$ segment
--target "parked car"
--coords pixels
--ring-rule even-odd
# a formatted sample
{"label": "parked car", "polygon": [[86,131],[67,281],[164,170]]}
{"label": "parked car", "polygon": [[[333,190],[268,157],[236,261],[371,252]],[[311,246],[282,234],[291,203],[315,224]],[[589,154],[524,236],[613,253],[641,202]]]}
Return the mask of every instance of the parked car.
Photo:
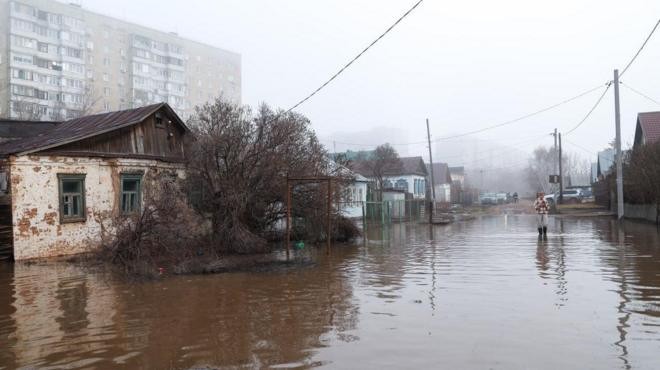
{"label": "parked car", "polygon": [[495,193],[497,201],[496,199],[497,204],[501,204],[508,203],[508,193],[501,192],[496,194]]}
{"label": "parked car", "polygon": [[480,194],[479,199],[480,204],[484,205],[491,204],[497,204],[498,202],[498,198],[496,193],[484,193]]}
{"label": "parked car", "polygon": [[[568,203],[569,204],[575,204],[582,203],[584,197],[583,193],[581,189],[569,189],[563,191],[563,200],[564,204]],[[559,192],[555,192],[557,193],[547,195],[544,197],[546,201],[550,205],[555,205],[555,200],[559,198]]]}

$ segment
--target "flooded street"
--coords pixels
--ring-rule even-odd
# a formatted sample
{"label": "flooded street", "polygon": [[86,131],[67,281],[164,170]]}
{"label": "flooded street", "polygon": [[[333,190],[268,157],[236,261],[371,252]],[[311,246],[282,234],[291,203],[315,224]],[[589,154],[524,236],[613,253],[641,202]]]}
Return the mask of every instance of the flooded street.
{"label": "flooded street", "polygon": [[548,241],[539,241],[532,216],[485,216],[472,221],[441,226],[395,224],[387,230],[368,228],[368,245],[335,247],[327,257],[324,249],[296,251],[296,259],[307,261],[300,266],[259,271],[198,276],[176,276],[157,281],[130,283],[101,272],[93,272],[71,264],[24,264],[0,265],[0,368],[133,368],[156,369],[204,367],[303,368],[324,365],[331,368],[564,369],[657,369],[660,359],[660,238],[654,226],[627,222],[622,229],[610,218],[551,218]]}

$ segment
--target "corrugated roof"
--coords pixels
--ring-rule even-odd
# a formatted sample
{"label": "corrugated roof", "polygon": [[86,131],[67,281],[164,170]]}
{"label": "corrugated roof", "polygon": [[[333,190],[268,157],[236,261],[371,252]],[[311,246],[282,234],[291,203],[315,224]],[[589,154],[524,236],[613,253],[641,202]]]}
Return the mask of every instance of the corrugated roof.
{"label": "corrugated roof", "polygon": [[14,140],[4,144],[0,150],[0,155],[23,154],[27,154],[56,147],[105,133],[136,124],[142,121],[150,115],[162,108],[166,108],[173,117],[187,130],[187,128],[170,107],[167,103],[159,103],[143,107],[132,109],[86,116],[62,122],[55,125],[50,130],[46,130],[34,136],[20,140]]}
{"label": "corrugated roof", "polygon": [[638,114],[638,123],[647,144],[656,142],[660,140],[660,112],[646,112]]}

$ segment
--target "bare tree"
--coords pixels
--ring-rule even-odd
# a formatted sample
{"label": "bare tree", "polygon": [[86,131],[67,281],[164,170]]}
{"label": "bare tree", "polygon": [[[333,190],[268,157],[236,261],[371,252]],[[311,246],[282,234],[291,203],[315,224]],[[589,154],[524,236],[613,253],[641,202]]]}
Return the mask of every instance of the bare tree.
{"label": "bare tree", "polygon": [[[549,175],[556,174],[556,162],[558,158],[558,154],[553,147],[548,148],[541,146],[534,150],[533,156],[528,166],[525,171],[528,183],[535,191],[548,191],[552,188],[549,182]],[[583,183],[585,185],[589,184],[590,174],[590,165],[588,160],[584,159],[575,153],[565,152],[562,155],[562,169],[564,180],[564,186]],[[570,178],[571,183],[567,182]]]}
{"label": "bare tree", "polygon": [[38,121],[42,119],[42,113],[39,109],[38,104],[30,101],[25,97],[16,95],[14,95],[10,103],[11,105],[10,109],[12,109],[16,115],[17,114],[16,118],[20,120],[31,121]]}
{"label": "bare tree", "polygon": [[99,111],[97,104],[101,98],[95,89],[94,85],[90,82],[86,82],[81,97],[81,102],[73,110],[73,106],[66,104],[61,97],[55,103],[52,109],[51,119],[62,121],[67,119],[76,118],[96,113]]}
{"label": "bare tree", "polygon": [[362,168],[366,169],[369,176],[373,179],[376,192],[379,200],[383,199],[382,195],[384,187],[384,177],[388,174],[395,172],[400,171],[402,167],[402,163],[396,150],[388,143],[376,147],[371,158],[366,158],[363,154],[356,160]]}
{"label": "bare tree", "polygon": [[[199,211],[211,214],[214,240],[221,252],[247,253],[260,252],[267,249],[266,236],[286,214],[287,177],[326,176],[331,168],[325,150],[318,141],[307,118],[297,113],[274,112],[267,105],[262,105],[255,114],[249,107],[237,105],[217,97],[215,101],[196,108],[196,112],[189,122],[197,138],[189,157],[191,191],[203,194],[202,201],[194,202]],[[294,195],[296,218],[314,221],[322,217],[325,206],[324,188],[316,185],[298,186]]]}
{"label": "bare tree", "polygon": [[97,103],[99,102],[101,98],[95,88],[94,84],[86,81],[84,91],[82,95],[82,102],[80,106],[80,116],[84,116],[92,114],[97,112],[99,108],[96,108]]}

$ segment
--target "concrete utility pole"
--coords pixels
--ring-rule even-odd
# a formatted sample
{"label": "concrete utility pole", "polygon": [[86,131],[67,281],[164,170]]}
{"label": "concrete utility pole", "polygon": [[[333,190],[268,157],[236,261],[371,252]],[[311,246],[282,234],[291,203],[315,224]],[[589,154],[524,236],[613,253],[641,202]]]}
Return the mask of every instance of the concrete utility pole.
{"label": "concrete utility pole", "polygon": [[558,133],[558,151],[559,173],[559,200],[558,204],[563,204],[563,183],[562,162],[562,150],[561,133]]}
{"label": "concrete utility pole", "polygon": [[619,220],[622,220],[624,215],[623,184],[622,155],[621,145],[620,112],[619,87],[619,73],[618,69],[614,69],[614,86],[615,114],[616,136],[615,142],[616,148],[616,171],[617,175],[616,179],[617,193],[617,215]]}
{"label": "concrete utility pole", "polygon": [[427,131],[427,136],[429,152],[431,179],[432,201],[434,202],[436,198],[435,197],[435,189],[434,176],[433,167],[432,150],[430,138],[430,134],[429,121],[427,117],[426,121]]}

